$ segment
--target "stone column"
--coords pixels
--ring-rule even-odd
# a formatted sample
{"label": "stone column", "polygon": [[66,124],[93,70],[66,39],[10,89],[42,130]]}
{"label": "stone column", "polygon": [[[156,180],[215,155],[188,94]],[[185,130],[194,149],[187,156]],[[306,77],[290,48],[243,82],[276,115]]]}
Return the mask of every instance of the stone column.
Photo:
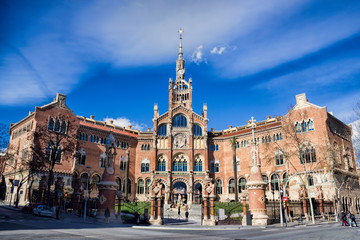
{"label": "stone column", "polygon": [[208,218],[208,200],[205,196],[203,199],[203,220],[207,220]]}
{"label": "stone column", "polygon": [[246,196],[244,196],[241,198],[241,202],[243,207],[243,212],[242,225],[247,225],[246,222],[246,213],[247,209],[246,204]]}
{"label": "stone column", "polygon": [[150,221],[154,219],[155,217],[155,198],[153,197],[151,197],[150,206],[150,219],[149,219]]}
{"label": "stone column", "polygon": [[214,204],[215,192],[214,184],[209,177],[208,180],[205,185],[203,193],[203,205],[204,209],[203,214],[203,222],[202,220],[203,225],[212,226],[213,226],[216,224],[215,219]]}
{"label": "stone column", "polygon": [[307,204],[307,199],[305,198],[302,199],[303,208],[303,212],[307,222],[308,221],[309,221],[308,209]]}
{"label": "stone column", "polygon": [[321,213],[323,219],[325,219],[324,208],[324,197],[322,189],[322,186],[318,186],[316,189],[316,196],[318,200],[319,204],[320,213]]}
{"label": "stone column", "polygon": [[266,183],[263,181],[261,173],[259,166],[255,165],[253,165],[250,170],[250,174],[248,183],[246,184],[248,188],[249,206],[249,210],[250,210],[253,217],[252,220],[252,225],[257,226],[265,226],[267,225],[268,217],[267,212],[266,214],[265,193]]}
{"label": "stone column", "polygon": [[[115,210],[116,192],[118,188],[118,185],[115,180],[115,176],[114,163],[116,155],[115,138],[111,133],[106,140],[106,160],[104,172],[102,176],[102,181],[97,184],[99,191],[99,199],[100,203],[97,214],[96,219],[105,219],[105,212],[107,208],[110,213],[110,218],[115,220]],[[120,217],[121,220],[121,216]]]}
{"label": "stone column", "polygon": [[209,198],[210,202],[210,219],[214,221],[215,221],[215,206],[214,202],[215,196],[212,196]]}
{"label": "stone column", "polygon": [[149,222],[154,225],[162,225],[163,223],[163,204],[162,189],[162,185],[160,182],[156,181],[155,181],[152,186],[151,189],[151,211],[152,215],[150,218]]}
{"label": "stone column", "polygon": [[162,207],[162,200],[160,196],[158,199],[157,197],[157,219],[162,221],[162,210],[161,205]]}

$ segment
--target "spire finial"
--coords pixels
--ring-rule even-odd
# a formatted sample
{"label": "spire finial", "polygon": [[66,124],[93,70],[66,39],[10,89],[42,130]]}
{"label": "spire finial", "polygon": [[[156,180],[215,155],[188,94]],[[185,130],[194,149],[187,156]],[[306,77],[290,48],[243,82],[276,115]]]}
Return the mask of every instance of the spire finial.
{"label": "spire finial", "polygon": [[181,28],[178,30],[179,36],[179,41],[180,39],[179,46],[179,59],[182,59],[183,58],[182,45],[182,35],[184,32]]}

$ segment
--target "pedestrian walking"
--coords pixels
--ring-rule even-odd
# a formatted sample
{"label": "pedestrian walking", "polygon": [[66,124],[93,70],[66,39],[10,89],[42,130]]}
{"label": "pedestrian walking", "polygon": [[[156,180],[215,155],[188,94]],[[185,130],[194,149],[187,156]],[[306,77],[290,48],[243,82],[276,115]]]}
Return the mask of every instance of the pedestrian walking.
{"label": "pedestrian walking", "polygon": [[107,207],[104,213],[105,218],[107,223],[109,223],[110,213],[109,209]]}
{"label": "pedestrian walking", "polygon": [[352,222],[351,215],[350,211],[347,211],[346,215],[346,219],[349,225],[349,227],[352,227]]}
{"label": "pedestrian walking", "polygon": [[189,212],[187,210],[185,213],[186,220],[188,220],[189,214]]}
{"label": "pedestrian walking", "polygon": [[180,212],[181,214],[180,205],[178,208],[178,216],[180,219]]}
{"label": "pedestrian walking", "polygon": [[341,216],[342,222],[342,226],[348,226],[348,223],[346,217],[346,213],[344,212],[342,212],[342,218]]}
{"label": "pedestrian walking", "polygon": [[356,220],[356,219],[355,215],[351,213],[350,217],[351,219],[352,224],[355,224],[356,227],[358,227]]}

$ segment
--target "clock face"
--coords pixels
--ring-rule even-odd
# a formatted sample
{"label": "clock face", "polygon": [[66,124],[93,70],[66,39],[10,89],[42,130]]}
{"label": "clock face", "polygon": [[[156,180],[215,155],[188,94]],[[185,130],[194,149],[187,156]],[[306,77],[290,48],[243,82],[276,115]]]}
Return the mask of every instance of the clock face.
{"label": "clock face", "polygon": [[179,69],[181,70],[178,70],[179,75],[180,74],[184,74],[185,70],[183,69]]}

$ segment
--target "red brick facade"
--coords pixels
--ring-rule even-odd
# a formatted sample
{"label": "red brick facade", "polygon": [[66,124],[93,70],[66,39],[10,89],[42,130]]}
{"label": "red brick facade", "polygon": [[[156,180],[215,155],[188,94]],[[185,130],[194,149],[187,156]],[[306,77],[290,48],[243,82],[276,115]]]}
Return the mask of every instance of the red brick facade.
{"label": "red brick facade", "polygon": [[[163,185],[165,202],[170,203],[177,201],[180,196],[189,204],[198,202],[207,180],[214,181],[217,201],[234,201],[233,162],[233,152],[230,142],[231,138],[236,137],[237,176],[239,199],[248,196],[246,184],[249,179],[251,160],[251,149],[252,137],[250,124],[217,131],[208,131],[207,107],[205,104],[201,115],[192,111],[192,79],[185,80],[185,65],[180,48],[177,63],[176,80],[169,80],[169,112],[159,114],[157,105],[154,106],[153,131],[141,131],[120,127],[90,118],[76,116],[66,105],[66,96],[59,94],[51,104],[36,108],[34,112],[19,122],[12,125],[10,130],[11,136],[10,148],[14,154],[16,164],[21,164],[22,150],[28,148],[28,158],[32,157],[32,147],[45,151],[46,145],[44,141],[50,118],[68,122],[66,135],[75,137],[67,138],[71,143],[72,149],[62,153],[61,160],[55,167],[56,174],[64,178],[66,193],[72,194],[76,178],[82,179],[84,191],[86,180],[86,174],[90,174],[91,197],[97,197],[96,182],[100,180],[104,170],[101,164],[101,157],[105,150],[105,142],[110,133],[115,136],[117,147],[117,155],[115,161],[115,176],[125,197],[130,200],[148,201],[150,194],[148,189],[154,180],[159,180]],[[315,187],[322,186],[323,201],[333,201],[337,196],[341,198],[342,209],[360,210],[360,197],[359,178],[356,170],[353,146],[351,140],[351,128],[327,112],[326,108],[309,103],[304,93],[296,96],[296,105],[284,116],[256,122],[255,131],[255,142],[257,146],[263,179],[268,183],[265,194],[268,201],[280,199],[279,192],[289,178],[286,190],[290,200],[299,200],[301,185],[305,184],[309,195],[316,201],[319,194]],[[4,174],[7,179],[17,178],[8,167]],[[28,201],[27,193],[21,197],[21,202]],[[38,187],[39,176],[33,185],[33,189]],[[11,195],[8,187],[7,201]]]}

